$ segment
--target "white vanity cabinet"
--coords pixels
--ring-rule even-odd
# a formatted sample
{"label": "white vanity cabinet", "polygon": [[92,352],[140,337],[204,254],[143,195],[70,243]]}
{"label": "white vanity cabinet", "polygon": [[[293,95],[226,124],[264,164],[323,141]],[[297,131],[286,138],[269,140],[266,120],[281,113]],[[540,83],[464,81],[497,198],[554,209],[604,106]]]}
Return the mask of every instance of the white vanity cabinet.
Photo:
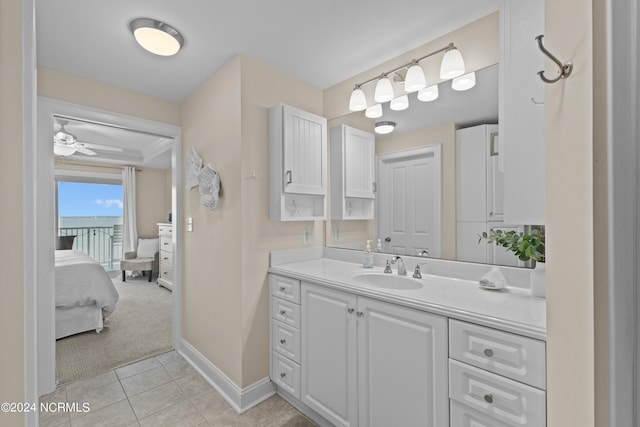
{"label": "white vanity cabinet", "polygon": [[173,288],[173,226],[169,223],[158,223],[159,247],[160,247],[159,256],[159,273],[157,281],[158,285],[162,286],[170,290],[174,289]]}
{"label": "white vanity cabinet", "polygon": [[448,425],[447,368],[447,318],[420,311],[303,282],[301,302],[302,322],[301,401],[338,426],[363,426],[416,425],[437,427]]}
{"label": "white vanity cabinet", "polygon": [[375,179],[375,138],[373,134],[345,125],[330,128],[331,202],[331,215],[332,219],[346,220],[351,219],[374,219]]}
{"label": "white vanity cabinet", "polygon": [[326,118],[283,104],[271,106],[269,111],[270,129],[270,215],[272,220],[283,221],[298,221],[321,220],[326,218],[327,175],[328,171],[327,146],[327,123]]}
{"label": "white vanity cabinet", "polygon": [[513,224],[526,224],[537,225],[544,224],[545,198],[545,149],[544,98],[545,84],[536,73],[545,69],[545,56],[538,48],[535,37],[544,33],[544,0],[511,0],[503,3],[501,11],[501,71],[499,112],[500,136],[505,154],[505,176],[504,221]]}

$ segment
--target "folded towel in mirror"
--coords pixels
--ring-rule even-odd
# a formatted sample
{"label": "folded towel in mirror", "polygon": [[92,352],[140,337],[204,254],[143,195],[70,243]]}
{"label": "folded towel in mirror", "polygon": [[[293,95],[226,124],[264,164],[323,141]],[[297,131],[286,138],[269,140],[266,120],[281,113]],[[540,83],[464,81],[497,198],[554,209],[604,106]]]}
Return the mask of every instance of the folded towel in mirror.
{"label": "folded towel in mirror", "polygon": [[480,287],[486,289],[495,290],[504,289],[507,285],[506,280],[504,276],[501,271],[497,267],[493,267],[489,272],[482,276],[482,277],[479,281]]}

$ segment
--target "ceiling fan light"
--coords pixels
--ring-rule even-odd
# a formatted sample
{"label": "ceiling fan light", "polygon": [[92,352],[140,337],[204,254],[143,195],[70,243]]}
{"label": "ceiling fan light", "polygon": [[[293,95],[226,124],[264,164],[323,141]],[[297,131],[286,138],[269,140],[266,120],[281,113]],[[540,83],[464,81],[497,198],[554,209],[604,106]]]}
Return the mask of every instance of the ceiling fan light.
{"label": "ceiling fan light", "polygon": [[77,150],[73,147],[61,144],[55,144],[54,142],[54,154],[65,157],[68,156],[73,155],[76,151]]}
{"label": "ceiling fan light", "polygon": [[475,72],[472,72],[453,79],[452,82],[452,89],[458,91],[464,91],[472,88],[476,85],[476,81]]}
{"label": "ceiling fan light", "polygon": [[407,109],[409,106],[409,102],[408,97],[406,94],[399,97],[392,99],[390,103],[390,109],[395,111],[399,111]]}
{"label": "ceiling fan light", "polygon": [[357,85],[352,92],[350,97],[349,106],[350,111],[361,111],[367,109],[367,104],[366,97],[363,90]]}
{"label": "ceiling fan light", "polygon": [[420,101],[424,102],[428,102],[436,100],[439,96],[439,92],[438,85],[434,85],[430,86],[420,90],[417,95],[417,99]]}
{"label": "ceiling fan light", "polygon": [[390,79],[385,75],[380,78],[377,82],[374,95],[374,99],[376,103],[382,103],[390,101],[394,98],[394,93],[392,85]]}
{"label": "ceiling fan light", "polygon": [[378,118],[382,116],[383,112],[381,104],[374,104],[366,109],[365,114],[366,117],[371,118]]}
{"label": "ceiling fan light", "polygon": [[150,52],[160,56],[171,56],[176,54],[182,47],[184,43],[184,39],[179,31],[167,24],[153,19],[145,18],[136,18],[129,25],[130,29],[139,45]]}
{"label": "ceiling fan light", "polygon": [[465,73],[465,68],[464,61],[460,52],[457,48],[452,48],[446,52],[442,60],[440,71],[440,78],[444,80],[448,80],[462,75]]}
{"label": "ceiling fan light", "polygon": [[413,92],[418,91],[426,86],[426,81],[425,77],[424,72],[421,66],[417,62],[410,67],[407,71],[405,79],[405,83],[404,87],[405,91],[409,93]]}
{"label": "ceiling fan light", "polygon": [[375,132],[382,135],[391,133],[394,129],[396,125],[396,123],[395,122],[387,121],[383,121],[381,122],[377,122],[375,125]]}

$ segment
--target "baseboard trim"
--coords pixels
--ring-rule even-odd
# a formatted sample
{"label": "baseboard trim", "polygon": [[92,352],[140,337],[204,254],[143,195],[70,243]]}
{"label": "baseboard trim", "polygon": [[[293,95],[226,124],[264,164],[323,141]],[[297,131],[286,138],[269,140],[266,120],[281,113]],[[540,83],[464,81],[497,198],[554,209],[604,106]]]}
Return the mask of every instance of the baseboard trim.
{"label": "baseboard trim", "polygon": [[234,409],[237,413],[242,413],[253,407],[275,394],[275,388],[269,377],[267,377],[243,389],[238,386],[223,372],[207,359],[190,344],[182,338],[176,351],[181,355],[212,385]]}

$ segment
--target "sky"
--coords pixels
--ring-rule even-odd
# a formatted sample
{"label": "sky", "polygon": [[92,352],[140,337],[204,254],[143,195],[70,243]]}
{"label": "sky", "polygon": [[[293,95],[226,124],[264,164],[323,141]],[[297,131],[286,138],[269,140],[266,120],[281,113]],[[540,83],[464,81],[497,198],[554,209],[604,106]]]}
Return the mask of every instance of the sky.
{"label": "sky", "polygon": [[75,216],[122,216],[122,188],[120,185],[100,184],[94,184],[70,182],[58,182],[58,214],[60,217]]}

